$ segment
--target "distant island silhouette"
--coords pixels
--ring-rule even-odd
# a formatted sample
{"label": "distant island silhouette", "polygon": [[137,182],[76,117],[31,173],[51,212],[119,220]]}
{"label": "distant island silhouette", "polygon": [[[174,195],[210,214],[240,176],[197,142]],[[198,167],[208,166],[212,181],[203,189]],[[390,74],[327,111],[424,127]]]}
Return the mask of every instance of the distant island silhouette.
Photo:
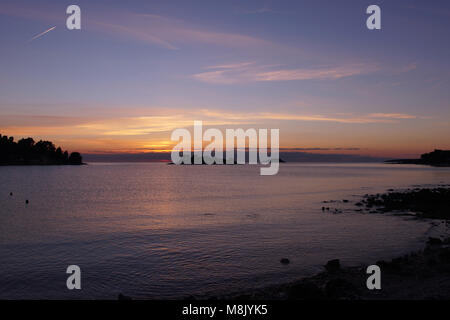
{"label": "distant island silhouette", "polygon": [[[222,158],[222,164],[221,164],[214,162],[213,165],[227,165],[231,164],[238,165],[236,153],[235,151],[235,156],[236,157],[228,159],[231,161],[227,162],[227,158],[225,157]],[[201,159],[201,163],[195,163],[195,156],[193,153],[191,156],[191,160],[189,164],[196,165],[207,165],[202,155]],[[248,164],[248,152],[245,153],[246,164]],[[284,159],[279,158],[279,163],[285,163]],[[174,164],[171,160],[168,164],[170,165],[174,165],[175,163]],[[186,165],[186,163],[182,162],[181,161],[180,165]],[[260,163],[259,159],[259,155],[258,158],[257,162]]]}
{"label": "distant island silhouette", "polygon": [[83,165],[81,153],[76,152],[68,153],[67,151],[63,151],[60,147],[56,147],[52,142],[40,140],[41,141],[36,142],[31,138],[24,138],[15,143],[14,137],[10,137],[0,134],[0,165]]}
{"label": "distant island silhouette", "polygon": [[398,159],[384,161],[387,163],[400,164],[418,164],[434,166],[439,166],[446,167],[450,166],[450,150],[441,150],[435,149],[433,152],[427,153],[421,155],[420,159]]}

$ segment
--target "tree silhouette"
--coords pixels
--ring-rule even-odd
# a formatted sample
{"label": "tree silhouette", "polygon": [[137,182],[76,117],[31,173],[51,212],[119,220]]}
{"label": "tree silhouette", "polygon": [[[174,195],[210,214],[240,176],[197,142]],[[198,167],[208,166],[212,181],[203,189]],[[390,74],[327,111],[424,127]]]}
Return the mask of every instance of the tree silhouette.
{"label": "tree silhouette", "polygon": [[66,151],[63,152],[60,147],[57,148],[52,142],[40,140],[41,141],[36,142],[31,138],[24,138],[15,143],[13,137],[3,136],[0,133],[0,165],[28,165],[32,164],[53,165],[78,165],[82,164],[82,156],[77,151],[70,154]]}

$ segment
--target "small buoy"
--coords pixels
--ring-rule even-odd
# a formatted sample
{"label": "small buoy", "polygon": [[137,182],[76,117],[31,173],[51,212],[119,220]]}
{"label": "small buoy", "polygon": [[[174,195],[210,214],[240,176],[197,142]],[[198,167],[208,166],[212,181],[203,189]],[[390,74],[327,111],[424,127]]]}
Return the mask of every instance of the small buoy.
{"label": "small buoy", "polygon": [[26,200],[25,203],[28,204],[29,202],[29,200]]}

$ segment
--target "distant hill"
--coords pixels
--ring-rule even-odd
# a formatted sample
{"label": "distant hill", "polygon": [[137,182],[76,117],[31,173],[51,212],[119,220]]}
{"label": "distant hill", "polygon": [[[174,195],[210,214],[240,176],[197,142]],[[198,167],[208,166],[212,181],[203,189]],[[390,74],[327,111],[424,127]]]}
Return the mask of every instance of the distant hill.
{"label": "distant hill", "polygon": [[387,160],[386,163],[403,164],[418,164],[436,166],[441,166],[446,167],[450,166],[450,150],[439,150],[437,149],[432,152],[423,154],[421,155],[420,159],[401,159]]}
{"label": "distant hill", "polygon": [[68,151],[64,151],[59,147],[57,148],[52,142],[39,140],[41,141],[36,142],[31,138],[25,138],[15,142],[13,137],[3,136],[0,133],[0,165],[79,165],[83,164],[81,154],[77,152],[73,152],[69,155]]}

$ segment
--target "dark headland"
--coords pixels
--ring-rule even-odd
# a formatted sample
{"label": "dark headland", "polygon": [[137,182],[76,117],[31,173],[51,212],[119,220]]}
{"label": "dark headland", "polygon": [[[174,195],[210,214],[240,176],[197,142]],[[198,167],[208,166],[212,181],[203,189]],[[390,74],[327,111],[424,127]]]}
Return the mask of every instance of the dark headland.
{"label": "dark headland", "polygon": [[15,142],[13,137],[3,136],[0,133],[0,165],[83,165],[81,153],[76,152],[68,153],[68,151],[63,151],[60,147],[56,147],[52,142],[40,140],[41,141],[36,142],[31,138],[24,138],[16,142]]}
{"label": "dark headland", "polygon": [[432,152],[423,154],[421,155],[420,159],[398,159],[384,161],[387,163],[398,164],[415,164],[435,166],[439,166],[446,167],[450,166],[450,150],[439,150],[437,149]]}

